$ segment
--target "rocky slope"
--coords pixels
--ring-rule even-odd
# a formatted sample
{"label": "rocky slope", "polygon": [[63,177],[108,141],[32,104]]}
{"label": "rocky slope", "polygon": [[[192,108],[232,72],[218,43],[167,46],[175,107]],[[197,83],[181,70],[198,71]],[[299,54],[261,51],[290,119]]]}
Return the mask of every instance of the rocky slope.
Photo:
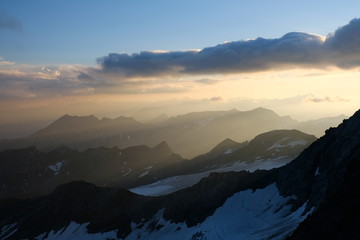
{"label": "rocky slope", "polygon": [[[30,200],[20,200],[8,199],[0,201],[0,209],[6,213],[0,216],[1,239],[16,239],[36,237],[43,239],[89,239],[242,239],[286,239],[308,215],[312,216],[294,233],[293,238],[301,239],[301,233],[313,240],[317,233],[311,234],[311,228],[306,228],[307,224],[312,226],[311,221],[317,222],[316,215],[320,220],[337,213],[324,222],[324,226],[335,226],[329,231],[335,233],[328,239],[342,239],[347,236],[351,239],[357,239],[356,223],[339,225],[339,231],[333,222],[340,222],[342,217],[356,217],[350,210],[343,212],[350,200],[355,207],[359,196],[351,194],[358,191],[360,132],[360,110],[348,120],[335,129],[328,130],[325,136],[315,142],[309,147],[295,160],[283,167],[266,171],[214,173],[193,186],[168,195],[157,197],[148,197],[136,195],[124,190],[117,190],[106,188],[99,188],[83,182],[75,182],[60,186],[50,195]],[[343,233],[342,238],[337,233]]]}
{"label": "rocky slope", "polygon": [[85,150],[81,152],[63,146],[49,152],[42,152],[33,147],[22,149],[0,152],[0,179],[2,184],[0,188],[0,198],[9,197],[32,197],[51,192],[57,186],[71,181],[80,180],[90,182],[99,186],[110,186],[118,188],[129,188],[139,186],[144,186],[160,181],[165,178],[175,178],[179,180],[179,175],[197,174],[207,172],[197,176],[190,185],[185,181],[175,189],[183,188],[193,185],[212,171],[230,171],[246,169],[251,165],[243,166],[244,163],[256,162],[252,168],[261,169],[263,164],[270,167],[280,161],[284,164],[291,160],[314,141],[315,137],[293,130],[277,130],[260,135],[250,142],[238,143],[228,139],[220,143],[209,153],[188,161],[175,154],[164,141],[153,148],[145,146],[135,146],[124,149],[99,147]]}
{"label": "rocky slope", "polygon": [[53,190],[57,186],[71,181],[80,180],[91,182],[99,186],[109,186],[125,188],[143,184],[150,183],[158,178],[164,178],[176,173],[177,169],[182,164],[188,161],[173,152],[164,141],[153,148],[142,146],[130,147],[125,149],[100,147],[86,150],[81,152],[64,147],[60,147],[50,152],[40,152],[36,148],[32,147],[24,149],[8,150],[0,153],[0,198],[9,197],[33,197],[48,193]]}

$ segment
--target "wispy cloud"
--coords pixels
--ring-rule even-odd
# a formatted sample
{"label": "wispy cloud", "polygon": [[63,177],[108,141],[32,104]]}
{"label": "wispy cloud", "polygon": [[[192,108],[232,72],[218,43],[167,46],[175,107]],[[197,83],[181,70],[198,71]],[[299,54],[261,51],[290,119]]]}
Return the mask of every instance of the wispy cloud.
{"label": "wispy cloud", "polygon": [[325,37],[319,35],[300,32],[294,32],[288,33],[280,38],[272,39],[259,38],[252,40],[229,42],[212,47],[205,48],[200,51],[157,52],[152,52],[146,51],[131,55],[125,54],[111,53],[107,56],[98,59],[102,72],[108,74],[115,74],[123,78],[136,77],[144,77],[164,75],[194,74],[231,73],[252,72],[293,67],[308,68],[323,68],[333,66],[343,68],[360,67],[360,19],[353,19],[350,23],[338,29],[333,33]]}
{"label": "wispy cloud", "polygon": [[347,99],[340,97],[331,97],[325,96],[327,97],[319,97],[309,96],[304,100],[307,102],[317,103],[332,102],[349,102],[350,100],[351,99]]}
{"label": "wispy cloud", "polygon": [[22,31],[22,25],[21,21],[6,14],[4,11],[0,10],[0,30],[3,29],[5,29],[13,31]]}
{"label": "wispy cloud", "polygon": [[5,60],[4,58],[0,56],[0,68],[2,66],[15,65],[15,63],[10,61]]}
{"label": "wispy cloud", "polygon": [[28,98],[70,95],[88,92],[92,89],[95,90],[87,81],[81,81],[78,77],[80,70],[73,66],[60,66],[56,67],[28,67],[22,70],[0,70],[0,99],[8,99],[15,98],[19,99],[24,98]]}
{"label": "wispy cloud", "polygon": [[197,84],[198,83],[209,85],[215,84],[219,82],[219,80],[207,78],[203,78],[203,79],[196,80]]}
{"label": "wispy cloud", "polygon": [[220,102],[224,100],[223,99],[222,97],[214,97],[210,98],[210,101],[216,102]]}
{"label": "wispy cloud", "polygon": [[[360,19],[355,19],[326,37],[313,34],[296,32],[286,34],[280,38],[272,39],[259,38],[252,40],[229,42],[200,50],[169,52],[160,51],[146,52],[130,55],[113,53],[98,59],[99,66],[95,67],[73,66],[55,66],[51,67],[20,66],[0,57],[0,98],[36,98],[51,96],[66,96],[110,93],[114,94],[181,93],[203,87],[210,88],[221,81],[222,74],[252,72],[293,68],[324,68],[336,66],[343,69],[360,67]],[[21,24],[3,17],[5,15],[0,12],[0,20],[3,25],[19,28]],[[313,97],[309,102],[335,101],[336,99],[319,98]],[[211,101],[221,100],[215,98]]]}

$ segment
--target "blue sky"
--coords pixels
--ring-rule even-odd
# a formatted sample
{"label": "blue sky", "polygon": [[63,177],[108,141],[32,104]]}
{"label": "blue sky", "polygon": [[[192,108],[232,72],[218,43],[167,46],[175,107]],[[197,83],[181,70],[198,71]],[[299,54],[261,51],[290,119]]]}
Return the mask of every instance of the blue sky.
{"label": "blue sky", "polygon": [[180,1],[158,0],[108,0],[104,1],[86,0],[32,0],[0,0],[0,117],[0,136],[13,136],[21,124],[49,122],[65,114],[86,115],[94,114],[100,117],[132,116],[137,115],[149,119],[163,113],[174,115],[191,111],[240,109],[247,110],[257,107],[267,107],[282,115],[290,115],[296,119],[305,120],[343,114],[351,115],[360,105],[358,90],[360,86],[360,0],[339,1],[239,0],[216,1],[212,0],[184,0]]}
{"label": "blue sky", "polygon": [[6,29],[0,29],[0,56],[9,61],[24,64],[72,64],[95,65],[96,59],[112,52],[122,52],[133,53],[148,50],[176,50],[199,49],[216,45],[228,41],[234,41],[259,37],[270,38],[278,38],[288,32],[301,31],[325,35],[356,17],[360,8],[360,1],[260,1],[235,1],[193,0],[173,1],[163,0],[141,1],[137,0],[103,1],[86,0],[68,1],[43,1],[0,0],[0,15],[4,15],[21,23],[21,29],[16,30]]}

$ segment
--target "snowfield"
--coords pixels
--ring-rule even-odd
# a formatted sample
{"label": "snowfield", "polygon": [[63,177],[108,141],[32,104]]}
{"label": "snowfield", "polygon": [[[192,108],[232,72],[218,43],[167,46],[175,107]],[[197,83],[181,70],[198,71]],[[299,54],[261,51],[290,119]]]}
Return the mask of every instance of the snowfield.
{"label": "snowfield", "polygon": [[[215,211],[213,215],[208,217],[205,221],[193,227],[187,227],[185,223],[171,223],[163,219],[162,214],[163,210],[159,211],[152,219],[141,226],[136,223],[132,223],[132,232],[124,239],[131,240],[141,239],[152,240],[168,239],[175,240],[189,240],[196,239],[217,240],[221,239],[226,240],[240,239],[247,240],[259,240],[264,239],[281,240],[289,236],[311,211],[305,213],[306,204],[292,212],[291,206],[287,204],[292,197],[285,198],[279,195],[276,185],[272,184],[263,189],[241,191],[226,200],[224,204]],[[116,239],[116,230],[104,233],[91,234],[87,233],[86,224],[78,224],[72,221],[67,227],[56,232],[51,231],[48,236],[44,233],[34,239],[61,240],[95,240]],[[157,224],[163,226],[158,230],[151,230],[150,224]]]}
{"label": "snowfield", "polygon": [[203,178],[208,176],[212,172],[219,172],[240,171],[244,170],[252,172],[258,169],[267,170],[280,167],[295,159],[291,157],[283,156],[276,158],[263,160],[259,159],[252,163],[236,162],[230,165],[226,166],[213,170],[200,173],[194,174],[175,176],[160,180],[151,184],[136,187],[128,190],[134,193],[142,195],[151,196],[157,196],[164,195],[192,186],[198,182]]}
{"label": "snowfield", "polygon": [[192,227],[188,227],[183,223],[177,224],[168,222],[161,217],[161,211],[157,215],[157,224],[164,225],[159,231],[149,231],[148,223],[138,230],[134,223],[132,232],[125,240],[145,239],[150,240],[163,239],[182,240],[186,239],[227,240],[239,239],[248,240],[257,240],[266,239],[279,240],[284,239],[295,230],[299,223],[305,219],[308,213],[303,214],[306,208],[306,204],[292,213],[291,206],[286,204],[292,197],[285,198],[279,195],[276,185],[273,184],[263,189],[259,189],[255,191],[249,190],[239,192],[227,199],[223,206],[217,209],[213,215],[207,218],[204,222]]}

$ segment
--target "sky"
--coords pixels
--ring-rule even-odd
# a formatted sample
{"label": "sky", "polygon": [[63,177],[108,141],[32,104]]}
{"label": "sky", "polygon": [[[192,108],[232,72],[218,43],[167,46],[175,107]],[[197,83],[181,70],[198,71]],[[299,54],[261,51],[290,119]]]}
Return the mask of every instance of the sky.
{"label": "sky", "polygon": [[159,114],[175,115],[193,111],[237,109],[248,110],[257,107],[267,107],[282,115],[288,115],[300,121],[343,114],[350,115],[359,108],[360,22],[359,16],[360,2],[355,0],[341,1],[271,1],[199,0],[195,1],[135,0],[100,1],[90,0],[64,1],[42,0],[34,1],[0,0],[0,138],[18,136],[50,122],[65,114],[80,115],[94,114],[99,117],[133,116],[141,120],[149,120]]}

